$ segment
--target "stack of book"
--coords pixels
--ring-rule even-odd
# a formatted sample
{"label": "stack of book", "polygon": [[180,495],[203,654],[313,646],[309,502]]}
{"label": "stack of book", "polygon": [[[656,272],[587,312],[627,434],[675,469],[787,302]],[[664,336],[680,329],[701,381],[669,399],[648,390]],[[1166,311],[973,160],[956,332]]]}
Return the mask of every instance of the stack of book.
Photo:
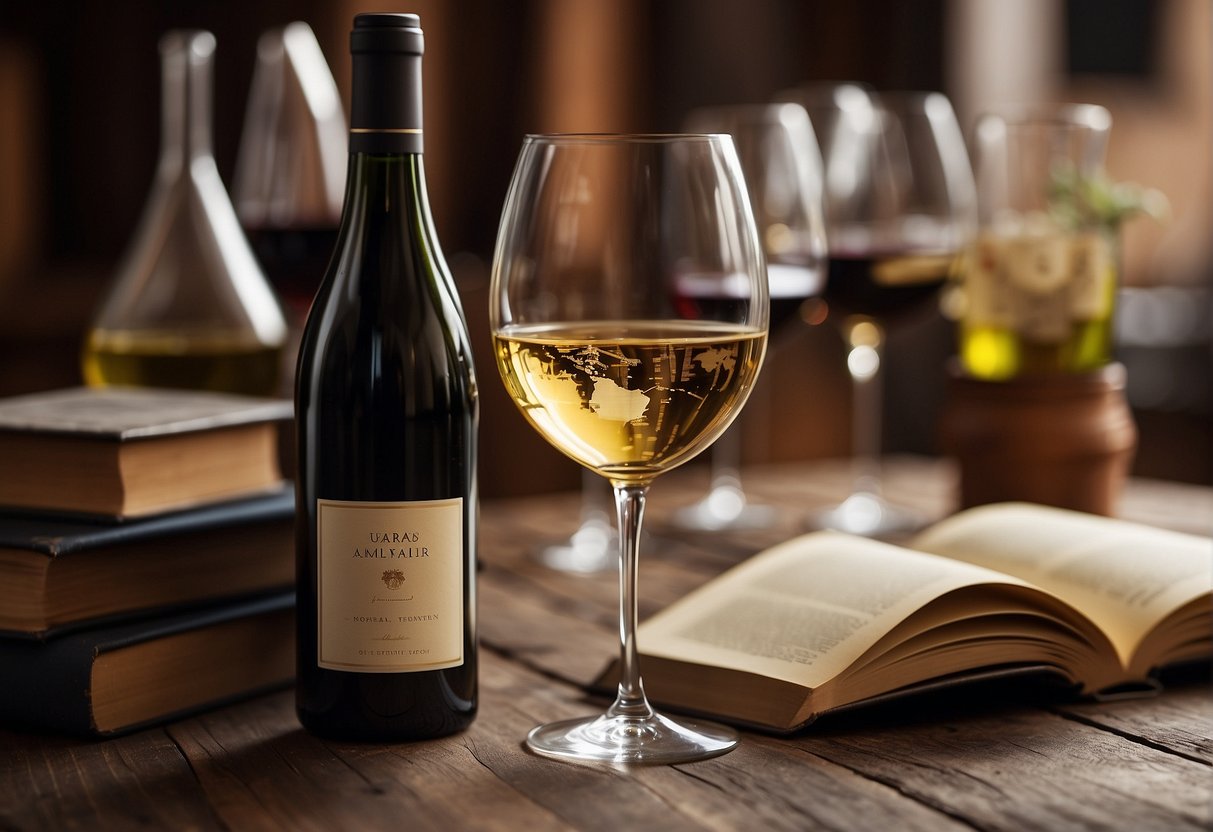
{"label": "stack of book", "polygon": [[0,678],[0,722],[7,727],[101,736],[121,733],[287,684],[294,674],[293,493],[283,480],[278,459],[278,429],[292,415],[290,402],[221,394],[141,389],[71,389],[0,400]]}

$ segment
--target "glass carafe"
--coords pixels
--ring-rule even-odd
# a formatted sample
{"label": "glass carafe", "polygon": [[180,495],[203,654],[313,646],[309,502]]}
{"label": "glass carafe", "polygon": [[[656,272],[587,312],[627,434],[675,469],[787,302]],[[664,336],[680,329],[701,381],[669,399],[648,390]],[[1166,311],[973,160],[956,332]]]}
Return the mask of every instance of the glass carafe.
{"label": "glass carafe", "polygon": [[[285,308],[292,328],[300,330],[336,245],[347,167],[347,125],[337,86],[314,33],[306,23],[297,21],[269,30],[260,36],[232,189],[237,214],[262,268]],[[287,362],[293,377],[294,363],[289,356]]]}
{"label": "glass carafe", "polygon": [[1054,107],[1033,107],[988,114],[979,120],[976,132],[977,181],[981,226],[959,268],[957,298],[950,309],[959,319],[959,354],[965,372],[978,379],[998,382],[1014,378],[1089,373],[1108,364],[1112,356],[1112,320],[1119,273],[1119,245],[1116,224],[1101,217],[1098,187],[1112,118],[1105,108],[1087,103]]}
{"label": "glass carafe", "polygon": [[215,38],[205,31],[171,31],[162,38],[162,129],[160,158],[152,190],[135,235],[88,334],[83,355],[84,380],[92,386],[122,385],[207,389],[258,395],[272,395],[278,388],[281,352],[288,333],[283,313],[246,240],[221,179],[211,149],[211,83]]}

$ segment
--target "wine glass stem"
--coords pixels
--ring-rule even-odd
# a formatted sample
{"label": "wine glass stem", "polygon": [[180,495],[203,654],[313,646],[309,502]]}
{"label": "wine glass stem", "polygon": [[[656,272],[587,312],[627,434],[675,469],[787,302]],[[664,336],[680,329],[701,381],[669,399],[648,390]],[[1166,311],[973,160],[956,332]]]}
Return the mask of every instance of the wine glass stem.
{"label": "wine glass stem", "polygon": [[609,503],[607,493],[607,487],[600,476],[588,469],[582,468],[580,522],[581,527],[596,525],[606,526],[609,522]]}
{"label": "wine glass stem", "polygon": [[636,636],[638,617],[637,589],[638,577],[638,557],[642,522],[648,486],[613,482],[618,521],[620,547],[620,612],[619,621],[621,672],[616,700],[607,712],[608,716],[622,716],[642,719],[651,717],[654,713],[645,696],[642,685]]}
{"label": "wine glass stem", "polygon": [[710,453],[711,479],[710,490],[714,492],[721,490],[741,491],[740,475],[741,435],[736,424],[725,431],[711,448]]}
{"label": "wine glass stem", "polygon": [[884,331],[868,318],[848,326],[848,367],[852,380],[852,423],[854,468],[852,493],[880,496],[879,462],[882,426],[882,373]]}

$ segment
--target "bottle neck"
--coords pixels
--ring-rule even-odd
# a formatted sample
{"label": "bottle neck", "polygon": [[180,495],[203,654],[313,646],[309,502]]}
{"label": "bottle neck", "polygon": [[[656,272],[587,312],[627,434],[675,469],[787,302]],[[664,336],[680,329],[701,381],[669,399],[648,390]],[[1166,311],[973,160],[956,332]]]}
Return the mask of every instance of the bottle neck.
{"label": "bottle neck", "polygon": [[374,153],[350,152],[341,235],[345,237],[395,237],[405,229],[431,238],[433,231],[425,180],[422,155],[418,153]]}
{"label": "bottle neck", "polygon": [[212,155],[211,88],[215,37],[206,31],[173,31],[164,36],[160,45],[162,60],[162,119],[161,164],[183,165],[194,158]]}

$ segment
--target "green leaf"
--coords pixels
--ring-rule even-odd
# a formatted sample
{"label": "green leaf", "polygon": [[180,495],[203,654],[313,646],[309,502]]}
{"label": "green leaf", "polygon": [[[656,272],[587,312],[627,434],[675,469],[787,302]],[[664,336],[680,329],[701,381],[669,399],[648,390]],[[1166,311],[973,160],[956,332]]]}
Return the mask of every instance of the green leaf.
{"label": "green leaf", "polygon": [[1083,175],[1072,165],[1058,166],[1052,173],[1049,196],[1050,213],[1057,222],[1067,227],[1076,228],[1098,225],[1115,230],[1123,221],[1139,214],[1143,214],[1161,222],[1169,218],[1170,208],[1166,196],[1160,191],[1130,182],[1117,182],[1109,178],[1102,171],[1091,175]]}

